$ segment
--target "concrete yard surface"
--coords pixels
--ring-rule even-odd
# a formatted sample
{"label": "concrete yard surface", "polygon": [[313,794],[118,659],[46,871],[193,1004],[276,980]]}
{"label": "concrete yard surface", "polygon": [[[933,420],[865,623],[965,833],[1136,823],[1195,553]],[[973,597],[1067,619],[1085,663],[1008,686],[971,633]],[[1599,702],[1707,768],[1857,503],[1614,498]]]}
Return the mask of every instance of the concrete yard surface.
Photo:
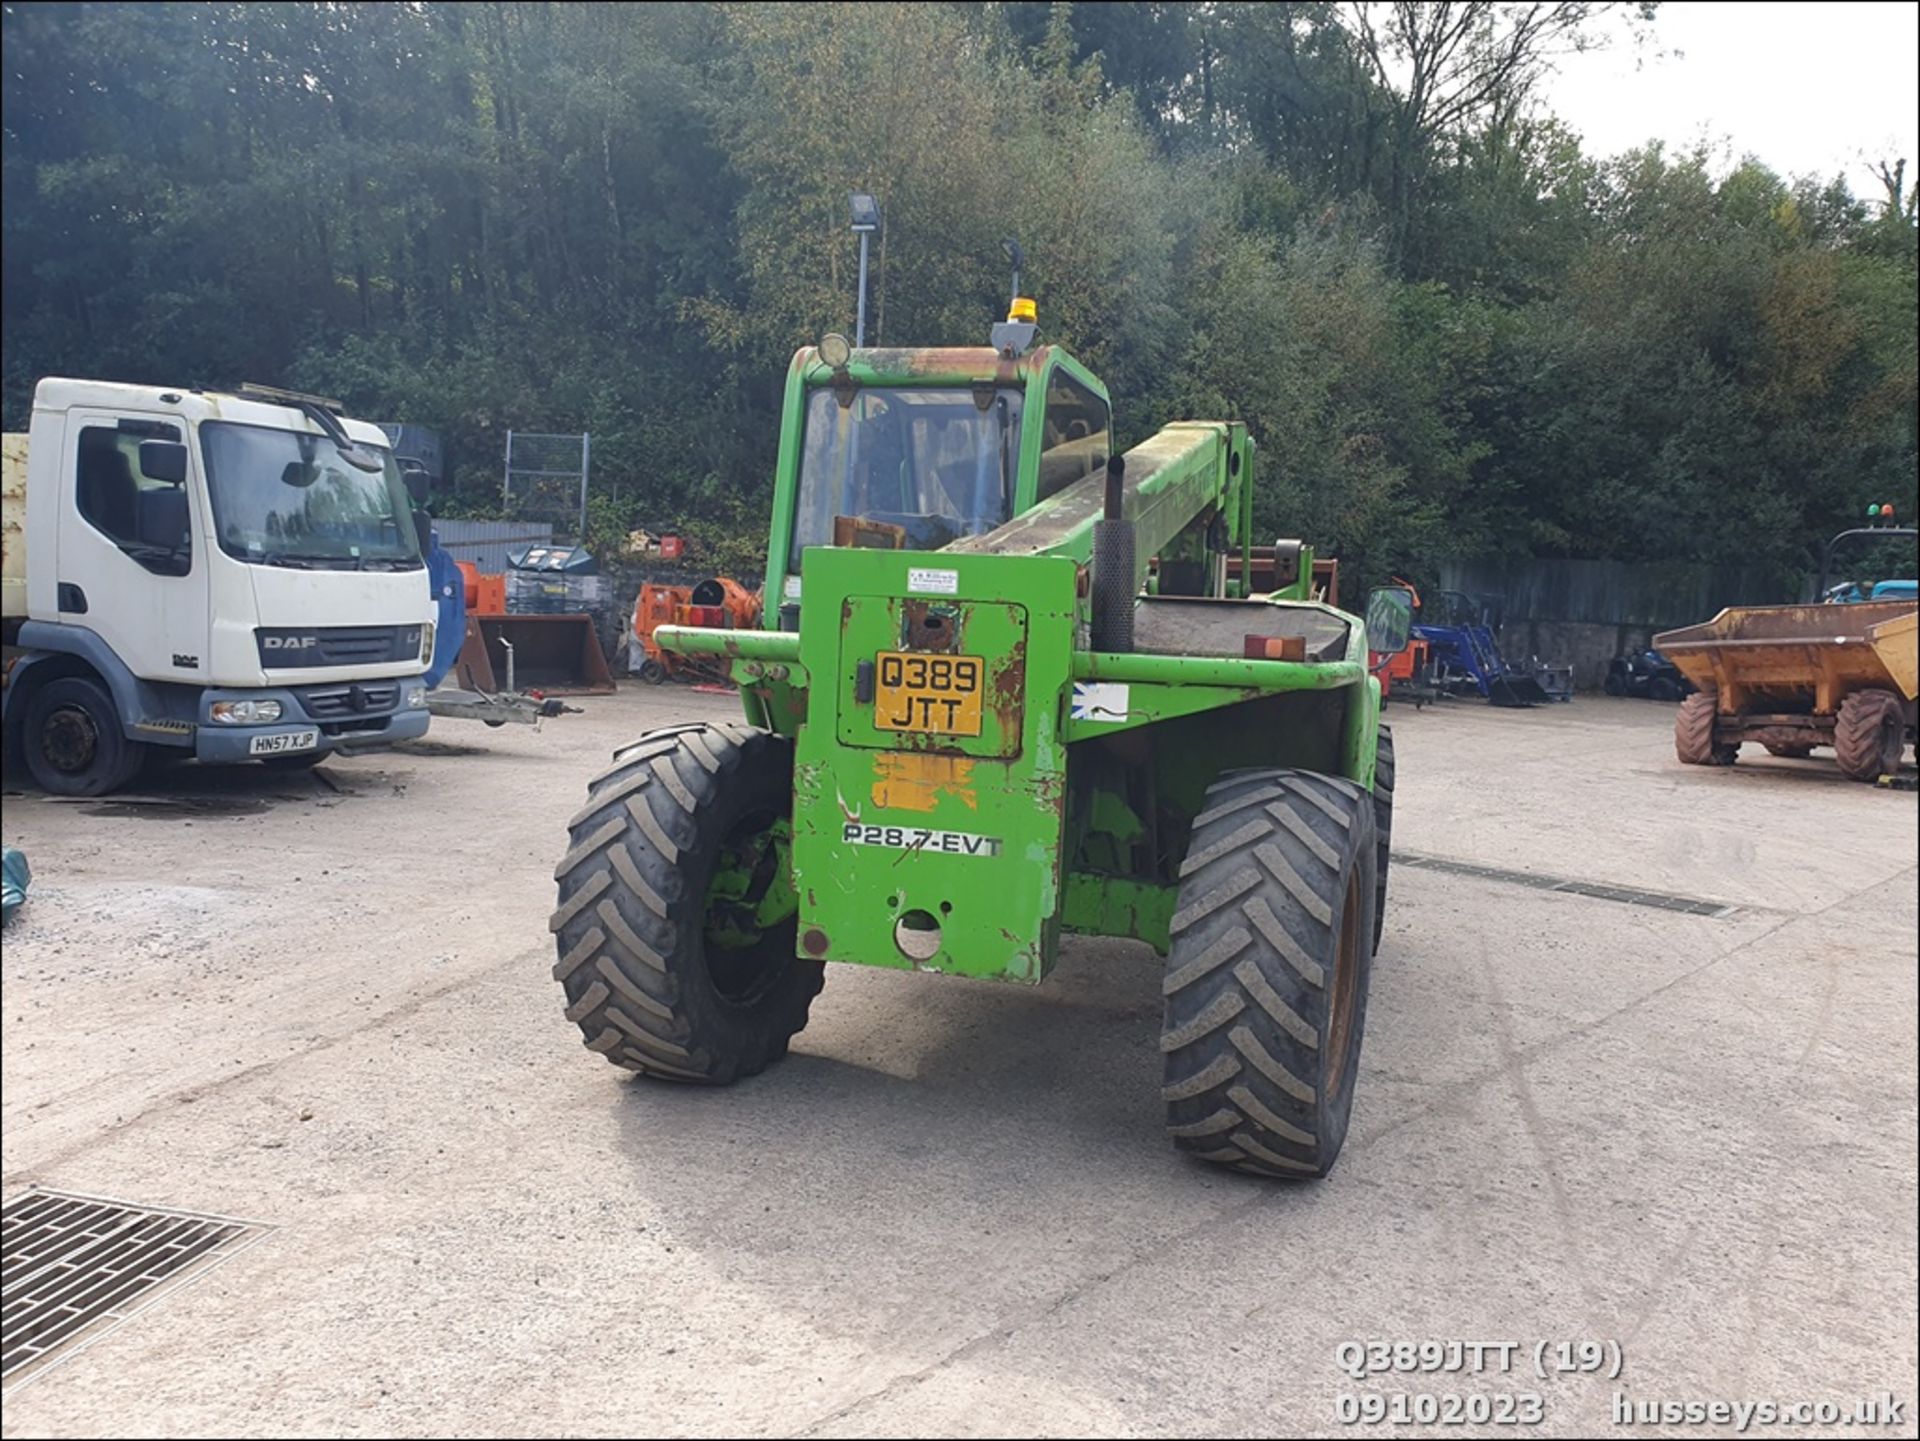
{"label": "concrete yard surface", "polygon": [[[1389,713],[1399,750],[1396,853],[1350,1140],[1327,1182],[1288,1185],[1225,1174],[1175,1155],[1160,1132],[1160,960],[1139,944],[1075,940],[1038,988],[836,967],[789,1059],[731,1090],[690,1090],[634,1079],[583,1049],[551,975],[552,870],[587,781],[616,744],[667,721],[738,716],[733,700],[669,687],[626,690],[534,731],[443,722],[409,751],[327,763],[313,776],[176,768],[127,797],[76,803],[8,793],[4,835],[32,860],[36,881],[4,944],[4,1191],[9,1202],[34,1185],[265,1221],[265,1238],[7,1394],[6,1435],[863,1435],[1662,1434],[1686,1427],[1614,1425],[1620,1402],[1904,1402],[1905,1419],[1870,1434],[1916,1434],[1916,797],[1843,781],[1829,759],[1772,760],[1753,747],[1731,771],[1677,765],[1668,705],[1599,699],[1517,713],[1465,701]],[[1486,1370],[1355,1376],[1353,1342],[1517,1342]],[[1427,1407],[1539,1407],[1538,1425],[1342,1424]],[[1556,1343],[1597,1343],[1621,1376],[1535,1373]],[[1633,903],[1639,890],[1719,902],[1713,915]],[[1605,896],[1523,885],[1528,874],[1597,884]]]}

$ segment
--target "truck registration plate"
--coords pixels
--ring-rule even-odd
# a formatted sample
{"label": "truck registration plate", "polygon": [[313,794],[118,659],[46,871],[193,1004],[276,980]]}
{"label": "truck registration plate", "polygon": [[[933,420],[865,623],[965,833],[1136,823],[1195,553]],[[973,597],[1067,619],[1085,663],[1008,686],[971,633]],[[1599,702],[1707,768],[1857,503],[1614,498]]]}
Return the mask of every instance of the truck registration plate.
{"label": "truck registration plate", "polygon": [[318,729],[310,729],[304,731],[251,737],[249,744],[249,754],[258,756],[300,752],[313,749],[317,745]]}
{"label": "truck registration plate", "polygon": [[883,652],[876,655],[875,724],[879,729],[976,737],[982,732],[982,692],[984,665],[981,656]]}

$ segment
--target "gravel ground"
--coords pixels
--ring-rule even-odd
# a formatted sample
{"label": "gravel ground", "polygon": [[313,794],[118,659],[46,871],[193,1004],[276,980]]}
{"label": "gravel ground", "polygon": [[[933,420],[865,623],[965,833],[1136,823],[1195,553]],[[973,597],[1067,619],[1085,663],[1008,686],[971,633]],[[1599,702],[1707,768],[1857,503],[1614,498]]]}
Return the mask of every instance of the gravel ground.
{"label": "gravel ground", "polygon": [[[1916,799],[1844,782],[1829,762],[1748,757],[1732,771],[1683,770],[1671,758],[1668,706],[1596,699],[1553,710],[1398,709],[1397,850],[1443,864],[1396,866],[1348,1148],[1327,1183],[1287,1186],[1221,1174],[1175,1156],[1158,1132],[1159,961],[1136,944],[1073,940],[1052,980],[1036,989],[837,967],[790,1059],[737,1088],[713,1093],[634,1081],[583,1050],[549,975],[551,870],[587,778],[618,742],[668,720],[737,715],[734,701],[672,688],[624,691],[533,732],[446,722],[408,752],[329,763],[311,777],[179,767],[130,798],[74,804],[8,793],[4,834],[29,853],[37,878],[4,944],[4,1190],[9,1201],[34,1184],[263,1220],[264,1239],[7,1395],[6,1435],[560,1434],[651,1435],[1363,1434],[1424,1428],[1340,1425],[1343,1408],[1393,1406],[1392,1396],[1541,1397],[1538,1426],[1435,1426],[1440,1434],[1596,1434],[1629,1401],[1905,1401],[1906,1419],[1876,1434],[1916,1434]],[[1344,1341],[1516,1341],[1513,1373],[1352,1377],[1339,1365]],[[1688,915],[1445,869],[1451,862],[1713,899],[1726,914]],[[1618,1343],[1622,1377],[1534,1376],[1538,1341]]]}

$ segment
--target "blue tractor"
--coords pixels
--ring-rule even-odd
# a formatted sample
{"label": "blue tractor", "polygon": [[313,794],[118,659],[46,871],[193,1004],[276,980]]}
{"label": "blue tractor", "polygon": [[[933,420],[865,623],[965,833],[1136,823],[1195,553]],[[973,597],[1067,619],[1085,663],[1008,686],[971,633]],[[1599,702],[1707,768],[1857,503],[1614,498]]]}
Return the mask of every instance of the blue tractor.
{"label": "blue tractor", "polygon": [[1479,694],[1496,706],[1520,708],[1573,698],[1572,666],[1547,666],[1531,656],[1524,665],[1504,657],[1496,640],[1501,624],[1501,605],[1496,597],[1470,597],[1458,591],[1441,591],[1423,605],[1412,635],[1428,644],[1427,684],[1443,694]]}

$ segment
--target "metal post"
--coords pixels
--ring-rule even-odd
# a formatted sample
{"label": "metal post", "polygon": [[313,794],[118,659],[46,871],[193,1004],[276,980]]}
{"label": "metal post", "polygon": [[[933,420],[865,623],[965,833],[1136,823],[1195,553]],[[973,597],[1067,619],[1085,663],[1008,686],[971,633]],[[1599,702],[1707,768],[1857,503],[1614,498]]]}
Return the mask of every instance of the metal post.
{"label": "metal post", "polygon": [[855,347],[864,347],[864,329],[866,313],[868,258],[870,231],[864,227],[860,229],[860,252]]}
{"label": "metal post", "polygon": [[511,509],[511,482],[513,439],[514,433],[510,428],[506,435],[505,465],[503,473],[503,507]]}
{"label": "metal post", "polygon": [[590,453],[590,433],[583,433],[580,495],[579,500],[579,523],[577,537],[578,543],[584,543],[585,539],[587,511],[588,477]]}

